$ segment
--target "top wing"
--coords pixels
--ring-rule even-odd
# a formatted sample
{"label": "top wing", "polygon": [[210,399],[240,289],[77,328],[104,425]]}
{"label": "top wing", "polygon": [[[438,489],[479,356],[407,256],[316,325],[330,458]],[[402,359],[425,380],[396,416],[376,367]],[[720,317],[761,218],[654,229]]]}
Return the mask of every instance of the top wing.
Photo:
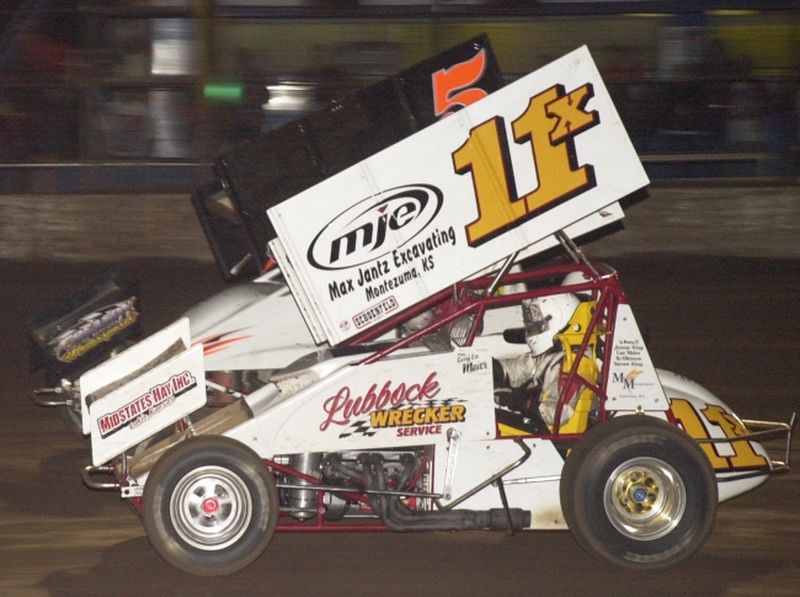
{"label": "top wing", "polygon": [[269,219],[279,237],[270,244],[316,340],[338,344],[435,293],[529,246],[546,247],[548,236],[574,225],[589,231],[605,222],[594,214],[618,210],[617,200],[645,186],[649,181],[587,48],[582,47],[492,94],[341,171],[268,210]]}

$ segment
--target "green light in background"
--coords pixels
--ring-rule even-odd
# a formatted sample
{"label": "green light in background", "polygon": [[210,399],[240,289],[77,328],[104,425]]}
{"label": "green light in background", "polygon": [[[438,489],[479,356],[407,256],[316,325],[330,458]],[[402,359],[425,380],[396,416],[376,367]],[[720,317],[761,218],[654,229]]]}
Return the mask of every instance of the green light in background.
{"label": "green light in background", "polygon": [[244,95],[244,88],[242,84],[237,82],[209,82],[204,85],[203,92],[203,98],[209,101],[224,102],[241,102]]}

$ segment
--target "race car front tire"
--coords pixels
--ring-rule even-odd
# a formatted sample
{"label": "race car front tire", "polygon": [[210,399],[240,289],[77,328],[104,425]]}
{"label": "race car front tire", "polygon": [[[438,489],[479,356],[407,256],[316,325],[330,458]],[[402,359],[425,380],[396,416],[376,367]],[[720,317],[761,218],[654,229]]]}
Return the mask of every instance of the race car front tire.
{"label": "race car front tire", "polygon": [[578,543],[591,553],[625,568],[656,569],[673,565],[689,557],[701,547],[713,527],[718,500],[716,481],[708,459],[696,443],[677,427],[649,416],[634,415],[615,418],[596,426],[579,440],[566,459],[560,482],[561,505],[567,524]]}
{"label": "race car front tire", "polygon": [[266,548],[275,532],[278,515],[278,495],[272,475],[264,463],[251,449],[232,439],[218,436],[189,438],[171,450],[156,463],[146,482],[143,496],[144,524],[149,540],[159,555],[176,568],[196,575],[213,576],[230,574],[252,563]]}

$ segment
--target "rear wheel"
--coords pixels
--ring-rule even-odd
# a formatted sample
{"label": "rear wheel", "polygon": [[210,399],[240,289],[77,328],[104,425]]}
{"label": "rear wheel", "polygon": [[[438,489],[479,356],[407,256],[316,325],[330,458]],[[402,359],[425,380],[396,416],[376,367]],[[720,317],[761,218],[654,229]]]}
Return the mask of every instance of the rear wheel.
{"label": "rear wheel", "polygon": [[156,463],[147,480],[144,492],[144,524],[148,537],[156,550],[167,562],[182,570],[199,575],[220,575],[232,573],[251,563],[264,551],[275,531],[278,513],[278,497],[273,477],[259,457],[247,447],[229,438],[221,437],[198,437],[186,440],[171,450]]}
{"label": "rear wheel", "polygon": [[673,425],[651,417],[641,416],[624,416],[596,426],[579,441],[566,460],[560,486],[562,508],[569,527],[578,542],[590,552],[621,566],[632,568],[659,568],[672,565],[692,555],[703,543],[712,529],[718,500],[716,482],[708,459],[693,440]]}

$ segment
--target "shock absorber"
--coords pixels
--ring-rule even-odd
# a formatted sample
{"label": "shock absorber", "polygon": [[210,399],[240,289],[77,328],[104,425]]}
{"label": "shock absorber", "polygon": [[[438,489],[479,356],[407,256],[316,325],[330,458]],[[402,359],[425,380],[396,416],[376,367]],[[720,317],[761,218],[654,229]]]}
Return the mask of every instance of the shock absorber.
{"label": "shock absorber", "polygon": [[[317,505],[316,490],[290,490],[289,495],[288,504],[292,510],[292,516],[299,520],[306,520],[315,516]],[[322,457],[322,453],[305,453],[292,455],[289,460],[289,466],[304,474],[312,476],[318,473]],[[312,483],[301,478],[297,478],[291,482],[301,485],[312,485]]]}

